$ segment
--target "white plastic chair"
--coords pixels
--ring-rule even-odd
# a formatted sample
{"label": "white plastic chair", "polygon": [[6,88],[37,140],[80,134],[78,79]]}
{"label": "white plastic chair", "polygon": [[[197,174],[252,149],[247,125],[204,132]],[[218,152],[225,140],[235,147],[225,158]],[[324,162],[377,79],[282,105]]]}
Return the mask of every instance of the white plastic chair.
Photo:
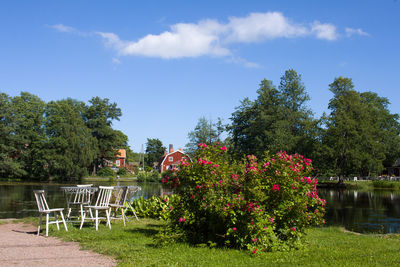
{"label": "white plastic chair", "polygon": [[[91,205],[85,206],[83,207],[87,210],[92,214],[92,210],[95,210],[95,217],[88,218],[86,219],[95,220],[96,230],[97,232],[98,228],[99,219],[107,219],[107,224],[111,230],[110,215],[110,209],[109,204],[114,187],[110,187],[100,186],[98,196],[95,205]],[[81,229],[83,225],[86,218],[86,212],[83,213],[83,214],[81,223],[80,228]],[[99,217],[98,215],[99,211],[105,211],[106,215],[106,217]]]}
{"label": "white plastic chair", "polygon": [[[57,211],[60,215],[66,231],[68,231],[68,229],[64,218],[63,213],[64,208],[60,208],[50,209],[49,208],[44,195],[45,190],[33,190],[37,204],[40,215],[40,217],[37,235],[39,235],[42,222],[42,215],[46,213],[46,236],[48,236],[48,228],[49,224],[53,224],[56,223],[57,227],[58,231],[59,229],[59,221],[57,217]],[[50,217],[49,215],[50,213],[54,213],[55,221],[49,221]]]}

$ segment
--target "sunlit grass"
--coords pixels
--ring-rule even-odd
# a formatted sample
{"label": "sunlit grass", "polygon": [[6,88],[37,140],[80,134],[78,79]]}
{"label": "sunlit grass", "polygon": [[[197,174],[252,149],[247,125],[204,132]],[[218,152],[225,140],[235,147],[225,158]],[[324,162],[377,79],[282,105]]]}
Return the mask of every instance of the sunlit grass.
{"label": "sunlit grass", "polygon": [[67,241],[78,241],[84,249],[89,249],[116,258],[120,266],[147,266],[151,265],[160,266],[297,266],[400,266],[400,235],[361,235],[348,232],[336,227],[320,228],[309,229],[304,241],[305,245],[302,249],[288,252],[281,252],[265,253],[253,257],[249,252],[232,249],[215,248],[211,249],[206,247],[193,246],[186,244],[171,244],[162,248],[155,247],[153,238],[162,226],[162,221],[147,219],[142,219],[138,222],[132,219],[125,228],[121,222],[114,222],[110,231],[103,223],[96,232],[92,225],[88,225],[81,230],[76,226],[69,225],[69,231],[57,230],[53,226],[50,232],[51,235],[60,237]]}

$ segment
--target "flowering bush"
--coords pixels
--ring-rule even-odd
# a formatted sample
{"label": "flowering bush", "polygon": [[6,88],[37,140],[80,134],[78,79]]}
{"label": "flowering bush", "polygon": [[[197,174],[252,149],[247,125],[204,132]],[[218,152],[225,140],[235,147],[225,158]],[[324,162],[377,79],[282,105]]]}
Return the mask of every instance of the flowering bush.
{"label": "flowering bush", "polygon": [[186,241],[196,243],[206,243],[224,246],[250,249],[252,253],[290,248],[298,244],[301,236],[307,226],[323,224],[323,220],[325,200],[318,197],[316,188],[317,179],[308,177],[312,170],[311,161],[300,155],[289,155],[285,152],[280,152],[273,156],[267,156],[262,160],[258,160],[254,155],[249,155],[241,162],[232,161],[229,157],[226,146],[199,144],[200,151],[197,158],[192,162],[182,161],[180,167],[163,177],[163,183],[170,185],[180,197],[170,214],[168,227],[169,233]]}

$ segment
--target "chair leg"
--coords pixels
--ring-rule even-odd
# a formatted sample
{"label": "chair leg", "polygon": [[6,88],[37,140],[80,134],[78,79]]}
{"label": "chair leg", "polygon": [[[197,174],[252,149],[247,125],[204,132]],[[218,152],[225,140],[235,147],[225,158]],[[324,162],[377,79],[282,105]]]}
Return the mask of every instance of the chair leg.
{"label": "chair leg", "polygon": [[42,223],[42,213],[40,213],[40,217],[39,222],[37,235],[39,236],[40,232],[41,225]]}
{"label": "chair leg", "polygon": [[110,210],[106,210],[106,215],[109,228],[111,230],[110,214]]}
{"label": "chair leg", "polygon": [[48,236],[49,221],[49,213],[46,213],[46,236]]}
{"label": "chair leg", "polygon": [[70,217],[70,215],[72,208],[68,208],[67,216],[66,216],[68,220]]}
{"label": "chair leg", "polygon": [[96,208],[95,213],[95,217],[96,231],[98,230],[98,211]]}
{"label": "chair leg", "polygon": [[68,230],[65,219],[64,218],[63,213],[61,210],[60,213],[62,220],[64,226],[66,231],[68,231]]}
{"label": "chair leg", "polygon": [[82,225],[83,226],[86,214],[87,213],[83,213],[81,220],[83,220],[81,222],[80,229],[82,229]]}
{"label": "chair leg", "polygon": [[126,215],[125,217],[125,210],[126,209],[122,208],[121,209],[122,218],[124,226],[126,226],[125,219]]}
{"label": "chair leg", "polygon": [[57,230],[60,230],[59,226],[59,222],[58,217],[56,211],[54,214],[56,222]]}

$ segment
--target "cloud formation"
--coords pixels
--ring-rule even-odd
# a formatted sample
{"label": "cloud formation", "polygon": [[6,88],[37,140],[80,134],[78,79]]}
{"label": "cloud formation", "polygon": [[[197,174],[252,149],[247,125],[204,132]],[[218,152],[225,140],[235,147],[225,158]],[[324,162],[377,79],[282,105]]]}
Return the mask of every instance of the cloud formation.
{"label": "cloud formation", "polygon": [[349,37],[353,36],[354,35],[366,36],[370,36],[370,34],[366,32],[365,32],[361,29],[360,28],[356,29],[352,28],[345,28],[346,36]]}
{"label": "cloud formation", "polygon": [[197,57],[206,55],[219,57],[232,55],[228,45],[235,43],[248,43],[259,42],[281,38],[291,38],[312,36],[318,39],[333,41],[338,38],[335,25],[327,23],[314,22],[309,24],[300,24],[292,22],[280,12],[268,12],[266,13],[252,13],[245,17],[230,17],[227,23],[221,23],[215,20],[209,19],[200,21],[197,23],[179,23],[171,26],[169,31],[163,32],[157,35],[149,34],[136,41],[122,41],[115,33],[97,32],[105,41],[106,45],[113,48],[121,55],[130,55],[156,57],[167,59],[189,57]]}
{"label": "cloud formation", "polygon": [[[314,21],[309,23],[297,23],[292,21],[279,12],[268,12],[264,13],[251,13],[244,17],[230,17],[226,23],[222,23],[216,20],[210,19],[202,20],[196,23],[178,23],[170,26],[170,29],[159,34],[149,34],[137,40],[132,41],[126,40],[122,40],[115,33],[109,32],[96,32],[94,33],[102,38],[106,46],[115,50],[119,56],[137,56],[154,57],[166,59],[182,58],[189,57],[193,58],[202,56],[223,57],[230,57],[232,62],[244,62],[249,67],[258,67],[255,63],[247,62],[242,59],[238,60],[229,47],[236,43],[252,43],[268,41],[284,38],[304,38],[308,37],[328,41],[336,41],[339,37],[336,26],[330,23],[322,23],[318,21]],[[82,33],[71,27],[60,24],[49,26],[61,32],[66,32],[82,34]],[[360,29],[346,28],[345,31],[348,37],[356,34],[365,36],[369,35]]]}

